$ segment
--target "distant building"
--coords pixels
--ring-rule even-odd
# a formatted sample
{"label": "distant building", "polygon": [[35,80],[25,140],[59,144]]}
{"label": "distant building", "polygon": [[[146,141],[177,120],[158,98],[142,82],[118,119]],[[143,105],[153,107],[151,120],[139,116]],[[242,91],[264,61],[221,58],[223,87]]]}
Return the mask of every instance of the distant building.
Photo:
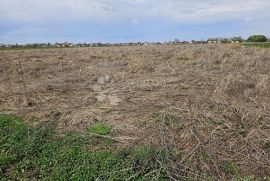
{"label": "distant building", "polygon": [[208,38],[207,43],[211,44],[212,43],[218,43],[218,38]]}
{"label": "distant building", "polygon": [[180,43],[184,45],[185,44],[189,44],[189,42],[187,41],[183,41]]}
{"label": "distant building", "polygon": [[206,42],[202,41],[199,41],[193,40],[189,43],[194,44],[204,44]]}
{"label": "distant building", "polygon": [[243,41],[242,37],[234,37],[231,39],[231,43],[239,43],[243,42]]}
{"label": "distant building", "polygon": [[176,43],[176,44],[180,43],[180,40],[176,38],[174,39],[174,43]]}

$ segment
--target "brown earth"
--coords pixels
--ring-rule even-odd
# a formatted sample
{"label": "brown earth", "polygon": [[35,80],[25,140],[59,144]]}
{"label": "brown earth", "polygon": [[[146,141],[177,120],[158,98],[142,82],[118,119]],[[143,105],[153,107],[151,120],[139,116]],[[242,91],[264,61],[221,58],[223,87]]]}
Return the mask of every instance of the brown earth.
{"label": "brown earth", "polygon": [[253,175],[262,178],[270,175],[270,53],[270,49],[263,49],[244,47],[237,45],[183,45],[181,46],[144,46],[85,48],[9,51],[0,51],[0,113],[4,114],[11,113],[21,115],[29,122],[36,124],[34,117],[42,121],[47,121],[53,112],[61,112],[61,118],[57,125],[59,131],[71,130],[84,131],[87,126],[96,122],[105,122],[113,126],[113,132],[111,136],[118,140],[120,145],[141,145],[148,144],[161,146],[179,153],[178,163],[185,172],[192,173],[199,180],[202,173],[208,174],[219,180],[225,180],[235,175],[224,171],[223,164],[229,162],[235,164],[239,169],[236,174],[243,175]]}

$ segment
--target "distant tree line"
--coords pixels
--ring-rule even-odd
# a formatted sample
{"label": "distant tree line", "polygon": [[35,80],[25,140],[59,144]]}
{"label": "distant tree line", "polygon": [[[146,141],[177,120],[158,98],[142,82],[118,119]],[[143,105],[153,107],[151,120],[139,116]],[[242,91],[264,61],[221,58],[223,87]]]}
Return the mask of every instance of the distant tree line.
{"label": "distant tree line", "polygon": [[249,42],[269,42],[270,40],[270,39],[266,38],[268,37],[264,35],[251,35],[253,36],[249,36],[248,39],[244,40],[244,39],[241,38],[243,37],[224,38],[220,38],[217,40],[221,43],[233,43],[238,42],[236,43]]}
{"label": "distant tree line", "polygon": [[248,39],[243,39],[240,35],[239,37],[227,38],[210,38],[209,37],[207,41],[202,40],[198,41],[193,40],[191,41],[180,41],[177,37],[174,41],[164,42],[163,43],[157,42],[145,42],[115,43],[70,43],[66,42],[62,43],[53,43],[55,44],[47,43],[37,43],[21,45],[15,44],[0,44],[0,49],[11,48],[47,48],[68,47],[92,47],[113,46],[126,46],[147,45],[159,45],[166,44],[164,45],[185,44],[195,44],[216,43],[235,43],[252,42],[256,43],[265,42],[270,42],[270,40],[267,36],[263,35],[253,35],[248,37]]}
{"label": "distant tree line", "polygon": [[247,40],[249,42],[267,42],[268,40],[268,38],[264,35],[254,35],[250,36]]}

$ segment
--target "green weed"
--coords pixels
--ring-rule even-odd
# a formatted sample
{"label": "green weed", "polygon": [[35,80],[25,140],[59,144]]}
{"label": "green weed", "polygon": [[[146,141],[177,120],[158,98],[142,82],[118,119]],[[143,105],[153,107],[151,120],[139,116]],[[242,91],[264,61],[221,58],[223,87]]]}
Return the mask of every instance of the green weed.
{"label": "green weed", "polygon": [[244,43],[241,45],[254,47],[263,48],[270,48],[270,42],[259,42],[261,43],[257,42],[259,43]]}
{"label": "green weed", "polygon": [[104,135],[109,134],[112,128],[110,127],[112,126],[102,123],[99,123],[92,125],[87,128],[87,130],[91,133],[102,135]]}
{"label": "green weed", "polygon": [[[84,136],[74,131],[67,132],[63,135],[58,135],[52,128],[39,126],[38,128],[32,128],[23,123],[19,118],[11,116],[0,116],[0,180],[128,180],[150,180],[154,178],[158,180],[168,180],[164,171],[156,160],[164,161],[164,154],[158,149],[154,149],[149,147],[133,148],[128,148],[121,151],[112,152],[108,151],[91,151],[91,137]],[[95,126],[95,133],[102,134],[108,133],[110,129],[106,125],[104,129],[101,125],[103,132],[97,131]],[[98,145],[92,145],[96,147]]]}
{"label": "green weed", "polygon": [[226,162],[223,163],[222,168],[225,173],[230,174],[237,174],[239,169],[238,166],[231,162],[226,161]]}
{"label": "green weed", "polygon": [[245,176],[247,177],[239,178],[233,178],[232,181],[259,181],[252,176]]}

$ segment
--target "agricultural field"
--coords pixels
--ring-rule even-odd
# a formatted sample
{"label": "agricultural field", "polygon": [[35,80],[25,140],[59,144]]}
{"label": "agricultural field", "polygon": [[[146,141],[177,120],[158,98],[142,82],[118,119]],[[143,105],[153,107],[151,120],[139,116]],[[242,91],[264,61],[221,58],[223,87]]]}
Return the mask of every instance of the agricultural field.
{"label": "agricultural field", "polygon": [[251,42],[245,42],[247,43],[242,43],[242,45],[254,47],[263,48],[270,48],[270,42],[257,42],[259,43]]}
{"label": "agricultural field", "polygon": [[232,44],[225,45],[212,44],[210,45],[167,45],[82,48],[18,50],[0,51],[0,157],[0,178],[8,180],[39,179],[101,180],[269,180],[270,172],[270,50]]}

